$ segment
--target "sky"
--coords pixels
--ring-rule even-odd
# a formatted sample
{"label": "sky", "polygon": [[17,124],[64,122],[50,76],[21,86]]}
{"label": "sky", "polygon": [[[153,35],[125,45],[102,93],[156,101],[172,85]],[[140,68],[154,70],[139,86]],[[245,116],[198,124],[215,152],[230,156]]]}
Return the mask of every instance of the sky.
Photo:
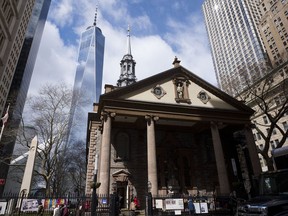
{"label": "sky", "polygon": [[217,86],[208,39],[205,27],[201,6],[204,0],[80,0],[52,0],[38,53],[28,94],[31,95],[36,94],[44,84],[51,83],[64,82],[69,86],[73,87],[76,69],[80,35],[87,27],[93,25],[95,13],[97,6],[97,25],[102,31],[105,37],[105,47],[103,77],[103,90],[105,84],[109,84],[116,85],[120,75],[120,62],[122,58],[127,52],[127,33],[128,25],[130,26],[131,44],[132,53],[133,57],[136,62],[136,74],[137,80],[141,80],[145,78],[170,69],[173,67],[172,63],[176,55],[181,62],[181,65],[187,69],[213,85]]}

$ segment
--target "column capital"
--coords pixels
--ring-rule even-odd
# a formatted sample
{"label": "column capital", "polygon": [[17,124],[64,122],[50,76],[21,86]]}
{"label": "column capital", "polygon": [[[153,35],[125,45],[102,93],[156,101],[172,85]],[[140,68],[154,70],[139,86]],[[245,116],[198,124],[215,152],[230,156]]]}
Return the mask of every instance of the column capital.
{"label": "column capital", "polygon": [[158,121],[159,119],[159,117],[157,116],[150,115],[146,115],[145,118],[147,122],[150,122],[151,120],[155,121]]}
{"label": "column capital", "polygon": [[101,111],[101,115],[100,119],[106,121],[108,117],[114,118],[116,115],[117,114],[113,112],[109,112],[103,111],[102,113]]}

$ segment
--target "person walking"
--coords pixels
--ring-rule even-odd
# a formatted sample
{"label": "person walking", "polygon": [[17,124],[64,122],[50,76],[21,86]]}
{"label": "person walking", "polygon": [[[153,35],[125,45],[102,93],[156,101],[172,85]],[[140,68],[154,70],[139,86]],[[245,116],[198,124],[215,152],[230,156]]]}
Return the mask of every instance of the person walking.
{"label": "person walking", "polygon": [[137,210],[140,209],[140,203],[136,195],[133,200],[133,201],[135,205],[135,207]]}
{"label": "person walking", "polygon": [[44,210],[44,208],[41,202],[40,202],[38,206],[37,216],[43,216]]}
{"label": "person walking", "polygon": [[60,211],[59,204],[56,204],[56,206],[53,211],[53,216],[60,216]]}
{"label": "person walking", "polygon": [[67,206],[62,204],[61,203],[60,212],[60,216],[68,216],[69,214],[69,210]]}
{"label": "person walking", "polygon": [[188,203],[189,215],[194,215],[195,211],[195,208],[192,197],[189,197],[188,199]]}

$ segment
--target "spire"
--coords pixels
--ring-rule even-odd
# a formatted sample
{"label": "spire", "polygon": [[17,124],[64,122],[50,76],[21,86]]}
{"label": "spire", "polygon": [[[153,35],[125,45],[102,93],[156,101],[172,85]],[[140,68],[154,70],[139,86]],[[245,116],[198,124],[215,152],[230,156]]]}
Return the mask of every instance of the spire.
{"label": "spire", "polygon": [[93,26],[96,26],[97,22],[97,15],[98,5],[96,5],[96,9],[94,19]]}
{"label": "spire", "polygon": [[130,27],[128,24],[127,35],[127,47],[128,53],[126,54],[131,55],[131,50],[130,35]]}
{"label": "spire", "polygon": [[135,69],[136,62],[135,62],[131,53],[130,33],[130,28],[128,24],[127,37],[127,51],[128,53],[124,55],[120,63],[121,71],[119,80],[117,82],[117,86],[121,87],[126,86],[127,86],[136,82]]}

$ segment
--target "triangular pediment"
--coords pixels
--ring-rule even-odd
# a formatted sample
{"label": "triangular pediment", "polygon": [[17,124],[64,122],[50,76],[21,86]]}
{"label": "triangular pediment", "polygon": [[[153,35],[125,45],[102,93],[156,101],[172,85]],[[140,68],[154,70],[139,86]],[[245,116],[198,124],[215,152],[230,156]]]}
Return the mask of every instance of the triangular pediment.
{"label": "triangular pediment", "polygon": [[253,112],[251,109],[222,91],[194,74],[181,66],[176,67],[140,81],[132,85],[116,89],[106,94],[102,95],[102,99],[108,99],[123,100],[128,102],[143,103],[141,102],[163,105],[173,105],[209,109],[232,110],[232,111],[239,110],[243,110]]}
{"label": "triangular pediment", "polygon": [[128,180],[131,175],[131,173],[125,170],[121,169],[122,170],[119,170],[113,173],[112,176],[113,177],[115,181],[124,182]]}

